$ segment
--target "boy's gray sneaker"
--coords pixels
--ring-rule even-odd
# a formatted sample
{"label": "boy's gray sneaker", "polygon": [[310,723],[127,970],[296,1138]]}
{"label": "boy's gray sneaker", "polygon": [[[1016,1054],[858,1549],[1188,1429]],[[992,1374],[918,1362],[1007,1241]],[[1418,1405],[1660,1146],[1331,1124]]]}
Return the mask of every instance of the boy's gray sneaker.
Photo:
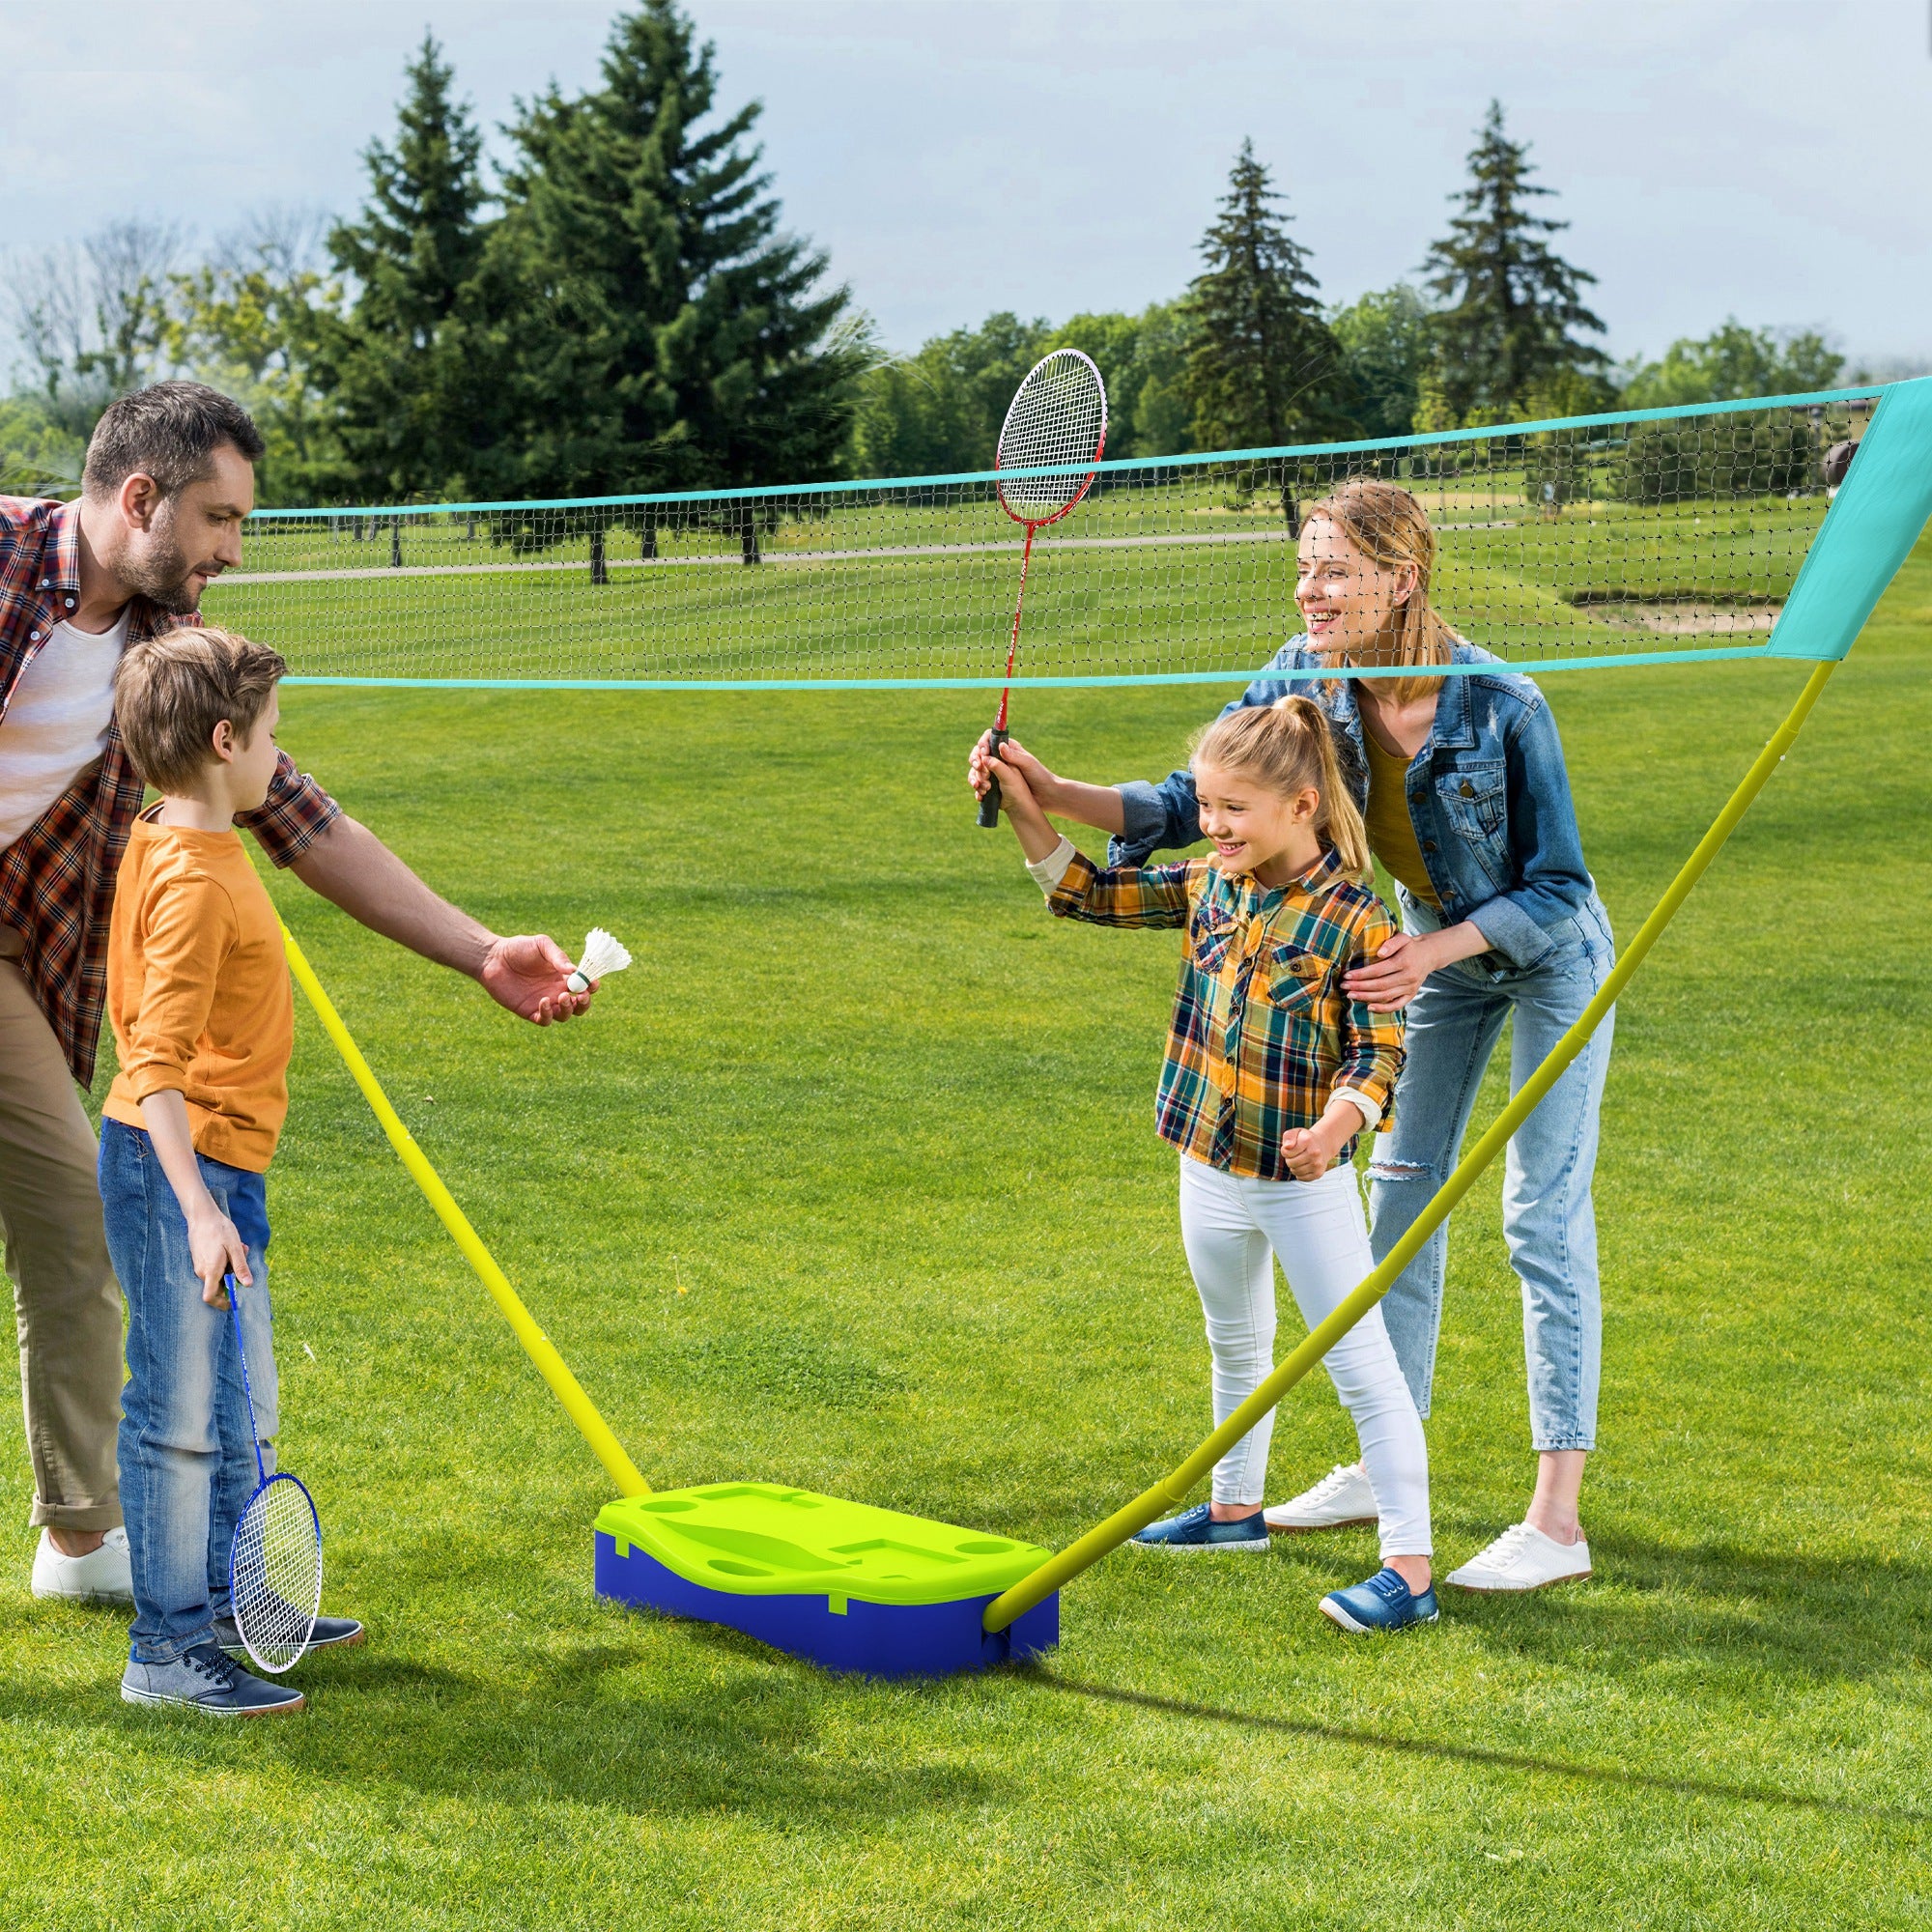
{"label": "boy's gray sneaker", "polygon": [[129,1661],[121,1682],[122,1700],[134,1704],[185,1706],[215,1718],[246,1718],[294,1713],[303,1708],[304,1697],[290,1686],[266,1682],[242,1670],[213,1642],[194,1646],[174,1662],[156,1663]]}
{"label": "boy's gray sneaker", "polygon": [[[365,1638],[364,1627],[355,1619],[317,1616],[304,1655],[324,1647],[359,1645]],[[239,1660],[247,1656],[237,1623],[232,1617],[216,1616],[213,1620],[214,1641],[230,1656]]]}

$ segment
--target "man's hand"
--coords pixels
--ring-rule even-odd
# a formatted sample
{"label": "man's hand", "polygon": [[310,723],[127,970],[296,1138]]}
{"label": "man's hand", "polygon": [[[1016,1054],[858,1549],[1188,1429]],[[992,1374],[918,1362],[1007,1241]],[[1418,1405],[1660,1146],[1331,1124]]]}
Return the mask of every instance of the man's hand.
{"label": "man's hand", "polygon": [[996,760],[991,753],[991,734],[988,730],[969,753],[968,780],[975,793],[982,799],[993,781],[990,768],[996,762],[1004,769],[1017,771],[1033,798],[1046,811],[1060,809],[1054,802],[1060,781],[1041,762],[1011,738],[1008,740]]}
{"label": "man's hand", "polygon": [[566,986],[574,963],[548,935],[523,935],[492,939],[476,978],[501,1007],[542,1027],[562,1022],[588,1010],[597,983],[593,981],[589,992],[574,993]]}

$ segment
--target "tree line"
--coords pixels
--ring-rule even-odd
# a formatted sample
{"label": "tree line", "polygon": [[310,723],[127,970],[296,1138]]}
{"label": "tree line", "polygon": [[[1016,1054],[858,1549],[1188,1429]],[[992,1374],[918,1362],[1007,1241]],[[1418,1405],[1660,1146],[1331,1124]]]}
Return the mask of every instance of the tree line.
{"label": "tree line", "polygon": [[196,259],[178,229],[133,220],[11,268],[6,298],[24,361],[0,408],[0,491],[71,491],[91,423],[112,396],[167,374],[195,374],[247,402],[268,437],[264,502],[523,499],[987,469],[1007,404],[1027,368],[1049,349],[1071,345],[1094,356],[1110,387],[1110,456],[1405,435],[1492,422],[1833,386],[1843,359],[1819,333],[1780,334],[1729,320],[1706,338],[1675,341],[1660,359],[1612,366],[1586,297],[1595,277],[1558,253],[1552,196],[1492,102],[1445,228],[1412,280],[1329,304],[1269,172],[1244,142],[1201,246],[1202,270],[1177,298],[1134,313],[1084,313],[1058,325],[1003,311],[895,358],[820,250],[787,231],[753,137],[759,105],[722,109],[716,57],[674,0],[643,0],[612,22],[596,86],[520,100],[496,164],[440,47],[428,34],[409,68],[395,129],[363,151],[368,188],[355,215],[333,221],[288,210],[263,211]]}

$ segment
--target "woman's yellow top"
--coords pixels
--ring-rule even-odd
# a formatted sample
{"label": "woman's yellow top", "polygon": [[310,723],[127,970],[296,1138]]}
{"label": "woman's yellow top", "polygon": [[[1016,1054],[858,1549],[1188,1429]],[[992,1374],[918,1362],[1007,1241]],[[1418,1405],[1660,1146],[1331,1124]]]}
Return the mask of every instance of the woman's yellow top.
{"label": "woman's yellow top", "polygon": [[1410,760],[1400,753],[1386,751],[1365,727],[1363,734],[1370,778],[1365,820],[1371,850],[1392,876],[1421,901],[1440,912],[1441,902],[1427,873],[1406,794],[1406,777]]}

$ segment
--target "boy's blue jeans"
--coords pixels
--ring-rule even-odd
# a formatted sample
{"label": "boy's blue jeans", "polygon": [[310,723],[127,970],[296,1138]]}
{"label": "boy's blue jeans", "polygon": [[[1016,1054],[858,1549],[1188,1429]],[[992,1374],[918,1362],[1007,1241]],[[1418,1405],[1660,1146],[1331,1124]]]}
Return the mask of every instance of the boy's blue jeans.
{"label": "boy's blue jeans", "polygon": [[[1578,1016],[1606,978],[1615,954],[1607,916],[1594,895],[1557,938],[1556,949],[1533,969],[1494,971],[1481,954],[1432,973],[1407,1009],[1406,1060],[1396,1091],[1393,1128],[1378,1139],[1370,1170],[1373,1253],[1380,1261],[1409,1227],[1455,1167],[1484,1072],[1506,1020],[1514,1020],[1509,1085],[1514,1094]],[[1601,1300],[1592,1191],[1600,1111],[1612,1042],[1613,1013],[1512,1138],[1507,1151],[1503,1198],[1504,1233],[1521,1293],[1532,1446],[1539,1452],[1594,1448],[1601,1366]],[[1397,1279],[1381,1305],[1386,1328],[1421,1415],[1429,1415],[1448,1259],[1446,1223]],[[1441,918],[1403,894],[1404,927],[1412,933],[1438,929]]]}
{"label": "boy's blue jeans", "polygon": [[[229,1557],[234,1526],[258,1480],[240,1363],[229,1312],[206,1304],[192,1265],[185,1218],[146,1132],[108,1119],[102,1122],[99,1171],[109,1253],[128,1304],[128,1367],[118,1445],[122,1503],[128,1536],[135,1609],[129,1655],[139,1662],[168,1662],[213,1638],[213,1619],[230,1613]],[[265,1177],[197,1155],[203,1179],[245,1243],[254,1286],[241,1291],[240,1305],[264,1463],[272,1474],[278,1396],[268,1290]]]}

